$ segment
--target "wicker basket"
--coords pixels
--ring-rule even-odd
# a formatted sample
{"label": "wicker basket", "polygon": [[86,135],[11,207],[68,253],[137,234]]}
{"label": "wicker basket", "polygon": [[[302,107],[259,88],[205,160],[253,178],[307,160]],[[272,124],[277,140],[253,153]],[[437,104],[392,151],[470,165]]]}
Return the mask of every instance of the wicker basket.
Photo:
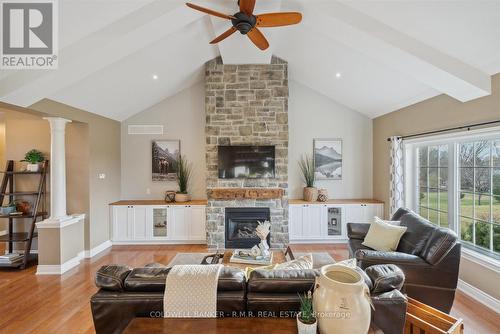
{"label": "wicker basket", "polygon": [[406,321],[404,334],[464,334],[463,319],[457,319],[434,308],[408,297],[408,306],[406,316]]}

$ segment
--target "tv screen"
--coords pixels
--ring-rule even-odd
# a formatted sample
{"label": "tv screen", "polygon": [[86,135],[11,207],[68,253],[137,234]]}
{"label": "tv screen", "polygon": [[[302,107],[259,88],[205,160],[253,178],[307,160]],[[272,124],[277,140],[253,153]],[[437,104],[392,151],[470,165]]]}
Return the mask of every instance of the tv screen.
{"label": "tv screen", "polygon": [[218,168],[219,178],[224,179],[247,178],[275,178],[275,146],[218,146]]}

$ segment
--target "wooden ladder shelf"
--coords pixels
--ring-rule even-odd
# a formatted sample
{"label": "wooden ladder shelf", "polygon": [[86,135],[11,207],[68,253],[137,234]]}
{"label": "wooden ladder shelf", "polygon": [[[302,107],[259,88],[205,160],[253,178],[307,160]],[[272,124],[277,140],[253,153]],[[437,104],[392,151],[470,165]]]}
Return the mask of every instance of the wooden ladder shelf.
{"label": "wooden ladder shelf", "polygon": [[[8,253],[11,254],[17,250],[14,247],[14,243],[24,243],[24,251],[22,258],[11,263],[0,263],[0,267],[7,267],[23,269],[27,267],[29,261],[35,258],[37,254],[31,254],[32,239],[37,237],[35,230],[37,220],[40,216],[42,220],[47,218],[47,212],[45,211],[46,203],[46,183],[49,164],[48,160],[42,162],[38,172],[20,171],[14,171],[14,160],[8,160],[6,164],[6,168],[3,172],[3,177],[0,189],[0,204],[2,204],[7,196],[9,203],[13,203],[16,197],[23,196],[32,196],[35,198],[30,213],[18,214],[0,215],[0,218],[8,219],[8,233],[0,237],[0,242],[8,243]],[[29,175],[39,176],[39,180],[37,190],[33,191],[16,191],[15,184],[17,178],[25,177]],[[23,222],[30,219],[30,224],[27,232],[14,232],[14,224],[19,221]]]}

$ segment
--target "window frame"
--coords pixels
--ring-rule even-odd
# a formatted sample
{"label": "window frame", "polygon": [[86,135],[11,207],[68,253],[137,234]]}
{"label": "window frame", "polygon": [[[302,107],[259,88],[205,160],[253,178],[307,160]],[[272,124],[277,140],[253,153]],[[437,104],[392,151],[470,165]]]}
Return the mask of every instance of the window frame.
{"label": "window frame", "polygon": [[[460,175],[459,170],[460,166],[459,145],[468,142],[475,142],[483,140],[500,140],[500,126],[487,128],[450,133],[404,140],[403,145],[404,172],[405,186],[405,205],[411,209],[417,212],[419,211],[419,194],[420,190],[419,177],[420,168],[419,163],[418,148],[429,146],[438,146],[448,145],[448,220],[449,228],[456,232],[468,254],[477,254],[479,259],[479,257],[489,257],[496,268],[500,268],[500,254],[494,252],[491,243],[493,239],[493,233],[491,233],[490,240],[490,251],[470,243],[461,239],[460,208]],[[490,217],[493,209],[490,202]],[[492,192],[492,184],[490,184],[490,196]],[[490,161],[490,169],[494,162]],[[473,236],[473,244],[476,240]],[[472,232],[475,234],[475,227]],[[489,227],[493,230],[493,226]]]}

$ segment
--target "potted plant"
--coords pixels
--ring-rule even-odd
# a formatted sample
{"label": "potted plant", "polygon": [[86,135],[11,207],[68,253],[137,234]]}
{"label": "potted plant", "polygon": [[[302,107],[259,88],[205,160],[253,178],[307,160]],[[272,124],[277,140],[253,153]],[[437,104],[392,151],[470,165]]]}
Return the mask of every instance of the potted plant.
{"label": "potted plant", "polygon": [[187,161],[181,154],[179,157],[177,164],[177,182],[179,186],[179,191],[175,195],[175,202],[186,202],[190,200],[190,197],[187,190],[192,170],[192,164]]}
{"label": "potted plant", "polygon": [[318,196],[318,190],[314,187],[315,179],[314,162],[312,157],[308,155],[303,155],[299,161],[299,165],[302,175],[303,179],[306,184],[306,186],[303,191],[303,200],[311,202],[316,200]]}
{"label": "potted plant", "polygon": [[29,172],[38,172],[39,170],[39,163],[44,161],[44,157],[43,153],[35,149],[32,149],[25,154],[24,162],[28,162],[26,170]]}
{"label": "potted plant", "polygon": [[303,295],[299,294],[300,304],[300,311],[297,315],[298,334],[317,334],[317,320],[314,314],[313,309],[313,303],[311,290],[307,292],[309,293]]}

